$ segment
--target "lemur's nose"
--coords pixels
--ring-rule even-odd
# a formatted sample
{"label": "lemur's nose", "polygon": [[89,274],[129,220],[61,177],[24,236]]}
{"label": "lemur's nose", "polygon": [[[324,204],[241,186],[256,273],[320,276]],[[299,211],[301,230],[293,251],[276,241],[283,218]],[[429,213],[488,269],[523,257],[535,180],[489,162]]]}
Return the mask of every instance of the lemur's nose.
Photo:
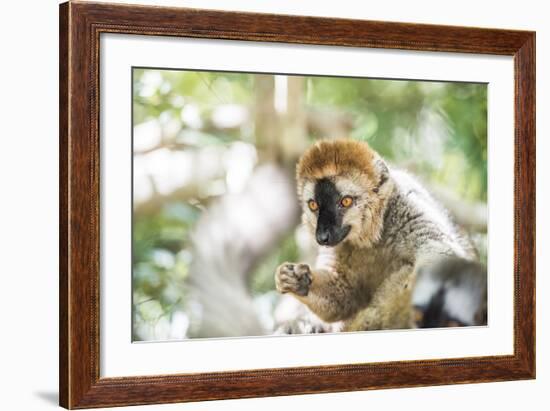
{"label": "lemur's nose", "polygon": [[322,230],[324,231],[318,231],[316,234],[316,239],[319,244],[324,245],[328,244],[330,239],[330,236],[328,231]]}

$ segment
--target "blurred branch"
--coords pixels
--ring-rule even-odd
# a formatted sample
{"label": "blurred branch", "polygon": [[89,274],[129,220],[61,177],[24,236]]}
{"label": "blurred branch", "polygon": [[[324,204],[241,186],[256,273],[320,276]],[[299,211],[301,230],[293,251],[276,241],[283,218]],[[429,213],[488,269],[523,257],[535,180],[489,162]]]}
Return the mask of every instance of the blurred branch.
{"label": "blurred branch", "polygon": [[152,215],[159,212],[165,204],[172,202],[188,202],[192,200],[203,200],[212,196],[209,187],[213,182],[225,179],[226,169],[224,158],[229,148],[220,146],[208,148],[197,148],[177,151],[177,150],[158,149],[142,155],[134,155],[134,165],[135,169],[148,170],[146,174],[134,175],[134,184],[143,188],[147,183],[151,189],[144,194],[136,190],[134,192],[134,212],[136,216],[141,217],[147,215]]}
{"label": "blurred branch", "polygon": [[260,158],[260,161],[275,161],[278,154],[277,149],[277,139],[279,132],[279,126],[277,114],[274,105],[275,81],[273,75],[258,75],[254,77],[255,87],[255,96],[254,119],[256,143]]}
{"label": "blurred branch", "polygon": [[305,107],[305,81],[304,77],[290,76],[286,78],[287,95],[286,96],[286,105],[284,113],[281,117],[281,127],[282,131],[278,141],[278,145],[283,156],[283,160],[289,167],[293,168],[297,160],[305,150],[309,144],[307,137],[307,113]]}
{"label": "blurred branch", "polygon": [[165,141],[162,139],[163,142],[155,146],[146,149],[140,150],[134,150],[134,155],[142,155],[147,154],[160,149],[181,150],[186,149],[191,147],[189,144],[171,141],[172,142]]}
{"label": "blurred branch", "polygon": [[200,184],[193,183],[195,184],[189,184],[171,192],[170,194],[163,195],[159,193],[156,193],[148,198],[146,201],[134,203],[134,215],[140,218],[146,215],[153,215],[159,212],[165,204],[172,202],[187,202],[191,199],[197,199],[199,200],[204,198],[201,194]]}
{"label": "blurred branch", "polygon": [[[317,138],[332,138],[349,136],[354,126],[353,116],[348,113],[331,110],[307,109],[303,103],[303,99],[300,95],[303,91],[299,82],[293,79],[289,81],[289,94],[294,96],[288,100],[288,110],[280,120],[272,104],[261,103],[260,107],[256,107],[256,131],[259,149],[267,151],[269,146],[276,146],[277,152],[282,151],[284,158],[297,158],[307,146],[307,135],[309,134]],[[159,144],[143,149],[134,149],[134,155],[144,155],[161,149],[182,150],[198,147],[196,144],[184,143],[177,141],[177,135],[187,127],[183,126],[178,132],[168,135],[160,128]],[[200,129],[201,133],[217,137],[229,131],[239,132],[244,123],[235,124],[230,128],[217,126],[212,120],[207,118]],[[273,95],[266,90],[257,95],[268,98]],[[248,115],[248,108],[241,107]],[[268,157],[273,160],[275,156]],[[136,139],[141,138],[137,134]]]}
{"label": "blurred branch", "polygon": [[295,196],[293,178],[283,169],[272,164],[267,164],[256,169],[244,191],[238,194],[227,194],[204,211],[191,237],[194,258],[190,267],[190,282],[194,303],[200,311],[198,324],[189,331],[193,337],[219,337],[251,335],[261,335],[272,331],[263,329],[253,304],[248,285],[247,276],[253,268],[298,222],[299,211]]}

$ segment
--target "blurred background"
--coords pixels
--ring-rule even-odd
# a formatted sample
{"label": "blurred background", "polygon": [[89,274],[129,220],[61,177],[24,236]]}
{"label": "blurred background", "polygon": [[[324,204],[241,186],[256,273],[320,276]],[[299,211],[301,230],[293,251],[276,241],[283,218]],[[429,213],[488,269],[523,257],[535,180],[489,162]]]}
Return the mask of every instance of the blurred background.
{"label": "blurred background", "polygon": [[348,137],[366,141],[394,166],[409,170],[449,209],[456,222],[469,232],[478,249],[481,261],[486,263],[487,201],[487,88],[485,84],[458,83],[164,70],[135,68],[133,74],[133,340],[140,341],[268,335],[278,324],[293,318],[297,308],[294,298],[276,293],[273,279],[276,266],[285,261],[313,262],[316,247],[298,224],[300,212],[296,198],[294,175],[296,161],[304,150],[318,139]]}

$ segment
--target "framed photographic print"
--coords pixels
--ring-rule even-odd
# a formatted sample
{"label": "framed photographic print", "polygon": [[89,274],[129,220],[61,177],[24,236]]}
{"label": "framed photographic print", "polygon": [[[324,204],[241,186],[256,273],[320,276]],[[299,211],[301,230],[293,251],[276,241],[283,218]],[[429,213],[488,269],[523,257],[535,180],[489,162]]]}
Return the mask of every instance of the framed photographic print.
{"label": "framed photographic print", "polygon": [[535,378],[535,36],[533,32],[96,3],[70,2],[60,5],[60,404],[69,409],[526,379]]}

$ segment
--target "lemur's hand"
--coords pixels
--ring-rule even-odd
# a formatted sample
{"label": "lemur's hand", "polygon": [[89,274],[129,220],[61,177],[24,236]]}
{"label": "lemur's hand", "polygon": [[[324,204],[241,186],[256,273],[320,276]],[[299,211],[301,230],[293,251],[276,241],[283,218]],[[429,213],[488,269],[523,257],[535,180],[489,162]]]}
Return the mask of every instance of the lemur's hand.
{"label": "lemur's hand", "polygon": [[301,263],[300,264],[292,263],[284,263],[277,268],[275,276],[276,287],[279,292],[284,293],[293,293],[300,296],[306,296],[309,291],[310,285],[312,281],[311,272],[309,265]]}

